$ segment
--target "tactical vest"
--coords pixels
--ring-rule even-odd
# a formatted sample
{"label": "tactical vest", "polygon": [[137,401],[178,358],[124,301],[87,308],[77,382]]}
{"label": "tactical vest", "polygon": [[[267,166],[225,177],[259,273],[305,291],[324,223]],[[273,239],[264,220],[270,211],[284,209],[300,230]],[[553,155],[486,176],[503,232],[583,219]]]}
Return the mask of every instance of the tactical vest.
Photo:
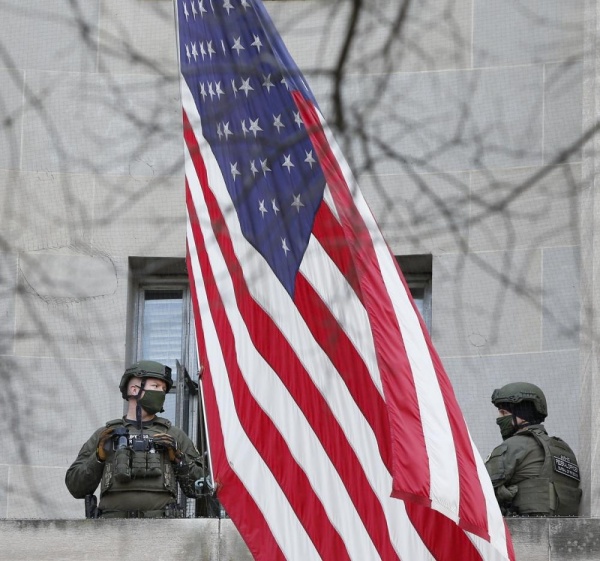
{"label": "tactical vest", "polygon": [[579,487],[580,477],[579,469],[575,455],[569,446],[561,438],[548,436],[542,429],[532,428],[520,434],[531,435],[544,450],[545,458],[539,477],[524,480],[518,484],[518,491],[513,500],[513,506],[519,514],[540,514],[560,516],[577,516],[582,493]]}
{"label": "tactical vest", "polygon": [[[108,492],[113,493],[129,491],[169,492],[173,497],[177,497],[177,483],[173,467],[165,451],[156,450],[150,443],[147,450],[135,450],[130,446],[109,450],[101,481],[101,496]],[[145,427],[141,433],[149,437],[160,432],[167,432],[172,424],[166,419],[156,417],[153,422],[159,426]],[[105,426],[114,428],[125,425],[122,418],[107,422]],[[132,434],[139,434],[139,429],[133,429]]]}

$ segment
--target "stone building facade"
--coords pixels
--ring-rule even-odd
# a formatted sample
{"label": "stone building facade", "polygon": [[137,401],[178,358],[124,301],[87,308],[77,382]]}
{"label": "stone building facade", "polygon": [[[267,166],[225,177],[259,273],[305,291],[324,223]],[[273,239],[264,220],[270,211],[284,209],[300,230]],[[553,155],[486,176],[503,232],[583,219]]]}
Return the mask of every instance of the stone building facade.
{"label": "stone building facade", "polygon": [[[547,394],[550,412],[547,428],[571,443],[582,463],[585,517],[600,516],[599,382],[597,261],[595,184],[598,164],[599,62],[597,39],[600,4],[594,0],[533,0],[524,4],[495,0],[413,1],[399,21],[397,1],[368,1],[352,34],[347,36],[352,1],[282,0],[265,3],[331,123],[384,234],[423,303],[435,345],[450,376],[473,438],[484,457],[500,439],[489,398],[494,388],[521,379],[540,385]],[[123,413],[117,385],[126,364],[164,342],[154,338],[153,300],[175,290],[182,333],[180,362],[194,380],[194,355],[185,286],[185,224],[183,155],[174,12],[172,0],[8,0],[2,3],[0,25],[0,362],[2,429],[0,433],[0,518],[81,519],[83,506],[70,497],[63,483],[65,471],[86,438],[102,423]],[[198,404],[181,383],[169,414],[197,434]]]}

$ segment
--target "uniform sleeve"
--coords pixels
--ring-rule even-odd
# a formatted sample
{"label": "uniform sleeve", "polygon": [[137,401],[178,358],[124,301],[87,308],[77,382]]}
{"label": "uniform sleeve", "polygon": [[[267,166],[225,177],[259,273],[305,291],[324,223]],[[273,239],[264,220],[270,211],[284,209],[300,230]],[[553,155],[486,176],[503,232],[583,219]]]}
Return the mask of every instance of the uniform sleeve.
{"label": "uniform sleeve", "polygon": [[174,430],[178,445],[179,450],[183,453],[184,459],[182,463],[174,467],[175,474],[183,493],[190,498],[194,498],[198,496],[195,486],[195,481],[205,477],[205,473],[203,459],[195,446],[188,436],[182,430],[172,427]]}
{"label": "uniform sleeve", "polygon": [[503,444],[494,449],[486,461],[485,465],[493,485],[496,497],[503,513],[506,513],[505,509],[510,508],[513,499],[517,492],[518,488],[510,483],[515,472],[517,462],[517,458],[509,446],[505,442]]}
{"label": "uniform sleeve", "polygon": [[512,474],[507,471],[507,444],[502,444],[494,449],[486,460],[485,465],[494,487],[494,489],[507,482]]}
{"label": "uniform sleeve", "polygon": [[95,432],[92,436],[82,447],[76,459],[66,472],[65,481],[67,487],[72,496],[78,499],[85,498],[86,495],[91,494],[96,490],[101,480],[104,468],[104,462],[100,462],[96,456],[96,450],[98,445],[100,433],[104,430],[104,426]]}

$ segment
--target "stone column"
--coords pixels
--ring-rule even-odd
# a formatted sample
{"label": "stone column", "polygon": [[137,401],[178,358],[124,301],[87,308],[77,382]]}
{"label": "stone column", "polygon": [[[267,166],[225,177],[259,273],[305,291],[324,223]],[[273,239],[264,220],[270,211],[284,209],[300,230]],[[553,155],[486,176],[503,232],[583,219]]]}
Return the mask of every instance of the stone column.
{"label": "stone column", "polygon": [[581,308],[581,392],[580,430],[581,434],[580,458],[584,496],[581,512],[583,516],[600,516],[600,409],[598,405],[600,398],[600,197],[596,195],[600,167],[600,129],[598,125],[600,114],[600,53],[598,39],[600,15],[600,0],[587,0],[585,7],[585,27],[583,41],[583,93],[582,131],[583,137],[590,136],[583,148],[582,173],[582,204],[581,245],[582,267],[581,290],[582,297]]}

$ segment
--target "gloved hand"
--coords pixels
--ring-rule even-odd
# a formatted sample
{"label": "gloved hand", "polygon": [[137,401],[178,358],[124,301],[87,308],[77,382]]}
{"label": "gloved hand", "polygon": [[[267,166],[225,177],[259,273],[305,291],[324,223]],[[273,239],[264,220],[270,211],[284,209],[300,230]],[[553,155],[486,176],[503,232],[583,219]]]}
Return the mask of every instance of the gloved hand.
{"label": "gloved hand", "polygon": [[112,436],[114,429],[112,428],[105,428],[101,433],[99,439],[98,445],[96,451],[96,453],[98,460],[104,462],[106,459],[106,453],[105,446],[107,442]]}
{"label": "gloved hand", "polygon": [[500,503],[510,504],[516,495],[518,491],[518,487],[515,485],[511,485],[507,487],[502,485],[496,489],[496,495]]}
{"label": "gloved hand", "polygon": [[179,463],[183,460],[184,456],[182,452],[178,448],[177,443],[174,437],[167,433],[159,433],[154,435],[153,434],[153,438],[155,445],[166,450],[168,454],[170,461]]}

